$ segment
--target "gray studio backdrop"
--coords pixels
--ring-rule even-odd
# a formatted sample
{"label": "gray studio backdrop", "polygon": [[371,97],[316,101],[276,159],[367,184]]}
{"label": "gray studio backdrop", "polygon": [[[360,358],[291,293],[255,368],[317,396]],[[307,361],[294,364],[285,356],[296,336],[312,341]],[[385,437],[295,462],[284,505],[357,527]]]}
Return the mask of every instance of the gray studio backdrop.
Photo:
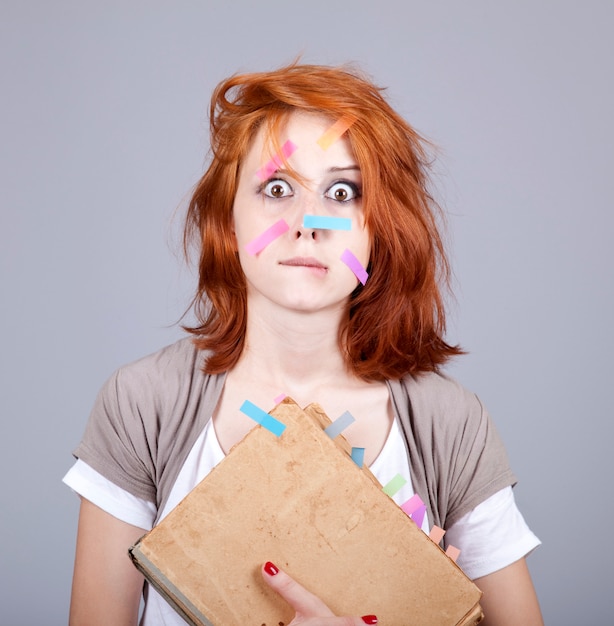
{"label": "gray studio backdrop", "polygon": [[178,231],[185,198],[201,172],[207,148],[207,101],[216,82],[233,72],[274,68],[302,54],[303,61],[329,63],[355,61],[385,87],[394,106],[441,148],[436,173],[440,197],[448,213],[456,299],[451,305],[450,339],[460,341],[470,353],[456,362],[450,372],[480,394],[499,426],[519,480],[515,493],[527,520],[544,544],[528,559],[548,624],[612,624],[614,609],[609,525],[612,520],[612,323],[613,147],[613,3],[524,0],[514,2],[452,1],[308,2],[72,2],[4,1],[0,5],[0,166],[2,295],[0,479],[2,483],[0,625],[66,624],[78,504],[75,496],[60,483],[99,387],[116,367],[168,344],[182,333],[175,324],[188,302],[193,276],[180,260]]}

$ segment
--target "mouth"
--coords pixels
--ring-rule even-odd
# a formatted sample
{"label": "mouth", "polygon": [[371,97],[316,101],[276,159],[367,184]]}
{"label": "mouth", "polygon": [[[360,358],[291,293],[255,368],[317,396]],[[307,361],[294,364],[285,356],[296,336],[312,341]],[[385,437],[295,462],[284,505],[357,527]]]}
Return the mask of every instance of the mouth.
{"label": "mouth", "polygon": [[283,260],[279,262],[280,265],[300,267],[304,267],[324,271],[328,270],[328,267],[320,262],[316,259],[311,257],[294,257],[289,259]]}

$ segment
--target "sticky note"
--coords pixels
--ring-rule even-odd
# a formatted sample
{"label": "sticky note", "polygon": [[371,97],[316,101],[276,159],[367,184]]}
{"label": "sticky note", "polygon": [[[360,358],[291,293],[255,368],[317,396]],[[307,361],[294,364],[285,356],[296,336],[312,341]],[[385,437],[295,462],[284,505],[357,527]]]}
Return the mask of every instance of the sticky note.
{"label": "sticky note", "polygon": [[426,505],[422,504],[409,516],[416,524],[420,529],[423,523],[426,512]]}
{"label": "sticky note", "polygon": [[287,140],[282,147],[279,153],[275,155],[263,166],[257,171],[258,177],[263,181],[270,177],[283,163],[283,158],[288,159],[297,148],[297,147],[291,140]]}
{"label": "sticky note", "polygon": [[456,548],[455,546],[449,545],[446,550],[445,552],[447,556],[455,562],[460,554],[460,549]]}
{"label": "sticky note", "polygon": [[364,285],[365,285],[368,278],[368,273],[358,260],[350,250],[346,249],[342,254],[340,258],[342,262],[344,262],[354,274],[359,281]]}
{"label": "sticky note", "polygon": [[326,150],[346,132],[346,131],[357,119],[353,116],[348,114],[338,120],[323,133],[317,141],[318,145],[324,150]]}
{"label": "sticky note", "polygon": [[389,481],[383,488],[384,493],[391,497],[399,491],[408,481],[399,474],[397,474],[394,478]]}
{"label": "sticky note", "polygon": [[438,526],[434,525],[431,530],[429,534],[429,538],[435,543],[439,544],[444,536],[446,531]]}
{"label": "sticky note", "polygon": [[331,439],[334,438],[355,421],[355,419],[348,410],[346,411],[330,424],[324,431]]}
{"label": "sticky note", "polygon": [[424,503],[418,494],[415,494],[409,499],[401,505],[401,509],[410,517],[419,507],[421,507]]}
{"label": "sticky note", "polygon": [[327,216],[305,215],[303,219],[303,227],[306,228],[320,229],[341,230],[350,231],[352,224],[351,219]]}
{"label": "sticky note", "polygon": [[245,250],[252,255],[256,255],[277,238],[290,229],[284,219],[281,219],[274,224],[257,237],[247,244],[245,246]]}
{"label": "sticky note", "polygon": [[274,400],[275,404],[279,404],[286,396],[287,395],[283,393],[274,398]]}
{"label": "sticky note", "polygon": [[287,426],[282,423],[251,402],[246,400],[240,408],[241,412],[242,412],[262,426],[277,436],[281,435]]}
{"label": "sticky note", "polygon": [[351,457],[358,467],[362,467],[364,462],[364,456],[365,448],[357,447],[352,447],[351,452]]}

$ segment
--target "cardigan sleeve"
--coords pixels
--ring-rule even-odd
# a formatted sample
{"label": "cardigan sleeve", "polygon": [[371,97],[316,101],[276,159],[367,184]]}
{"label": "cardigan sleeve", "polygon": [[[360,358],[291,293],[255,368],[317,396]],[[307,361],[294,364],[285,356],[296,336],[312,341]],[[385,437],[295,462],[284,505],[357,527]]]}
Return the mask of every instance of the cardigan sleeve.
{"label": "cardigan sleeve", "polygon": [[441,374],[427,374],[417,377],[409,377],[389,383],[394,410],[400,421],[406,440],[414,488],[427,505],[433,522],[443,528],[448,528],[476,506],[504,487],[516,484],[516,479],[510,468],[506,452],[492,420],[476,395],[468,391],[455,381]]}
{"label": "cardigan sleeve", "polygon": [[224,375],[205,375],[201,369],[205,354],[195,348],[189,337],[117,370],[100,391],[88,421],[82,441],[73,454],[115,484],[133,495],[156,504],[158,510],[162,510],[178,474],[191,448],[215,409],[225,380]]}

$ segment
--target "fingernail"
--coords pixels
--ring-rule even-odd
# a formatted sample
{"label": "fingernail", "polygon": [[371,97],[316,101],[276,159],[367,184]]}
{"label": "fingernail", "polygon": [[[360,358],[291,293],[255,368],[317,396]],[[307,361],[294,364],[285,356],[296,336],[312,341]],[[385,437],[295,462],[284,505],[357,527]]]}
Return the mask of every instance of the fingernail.
{"label": "fingernail", "polygon": [[[271,576],[274,576],[279,573],[279,569],[271,562],[266,562],[265,566],[264,564],[264,569],[267,574]],[[369,623],[377,623],[375,622],[366,622]]]}
{"label": "fingernail", "polygon": [[366,615],[361,618],[364,623],[368,624],[373,625],[378,623],[378,618],[374,615]]}

